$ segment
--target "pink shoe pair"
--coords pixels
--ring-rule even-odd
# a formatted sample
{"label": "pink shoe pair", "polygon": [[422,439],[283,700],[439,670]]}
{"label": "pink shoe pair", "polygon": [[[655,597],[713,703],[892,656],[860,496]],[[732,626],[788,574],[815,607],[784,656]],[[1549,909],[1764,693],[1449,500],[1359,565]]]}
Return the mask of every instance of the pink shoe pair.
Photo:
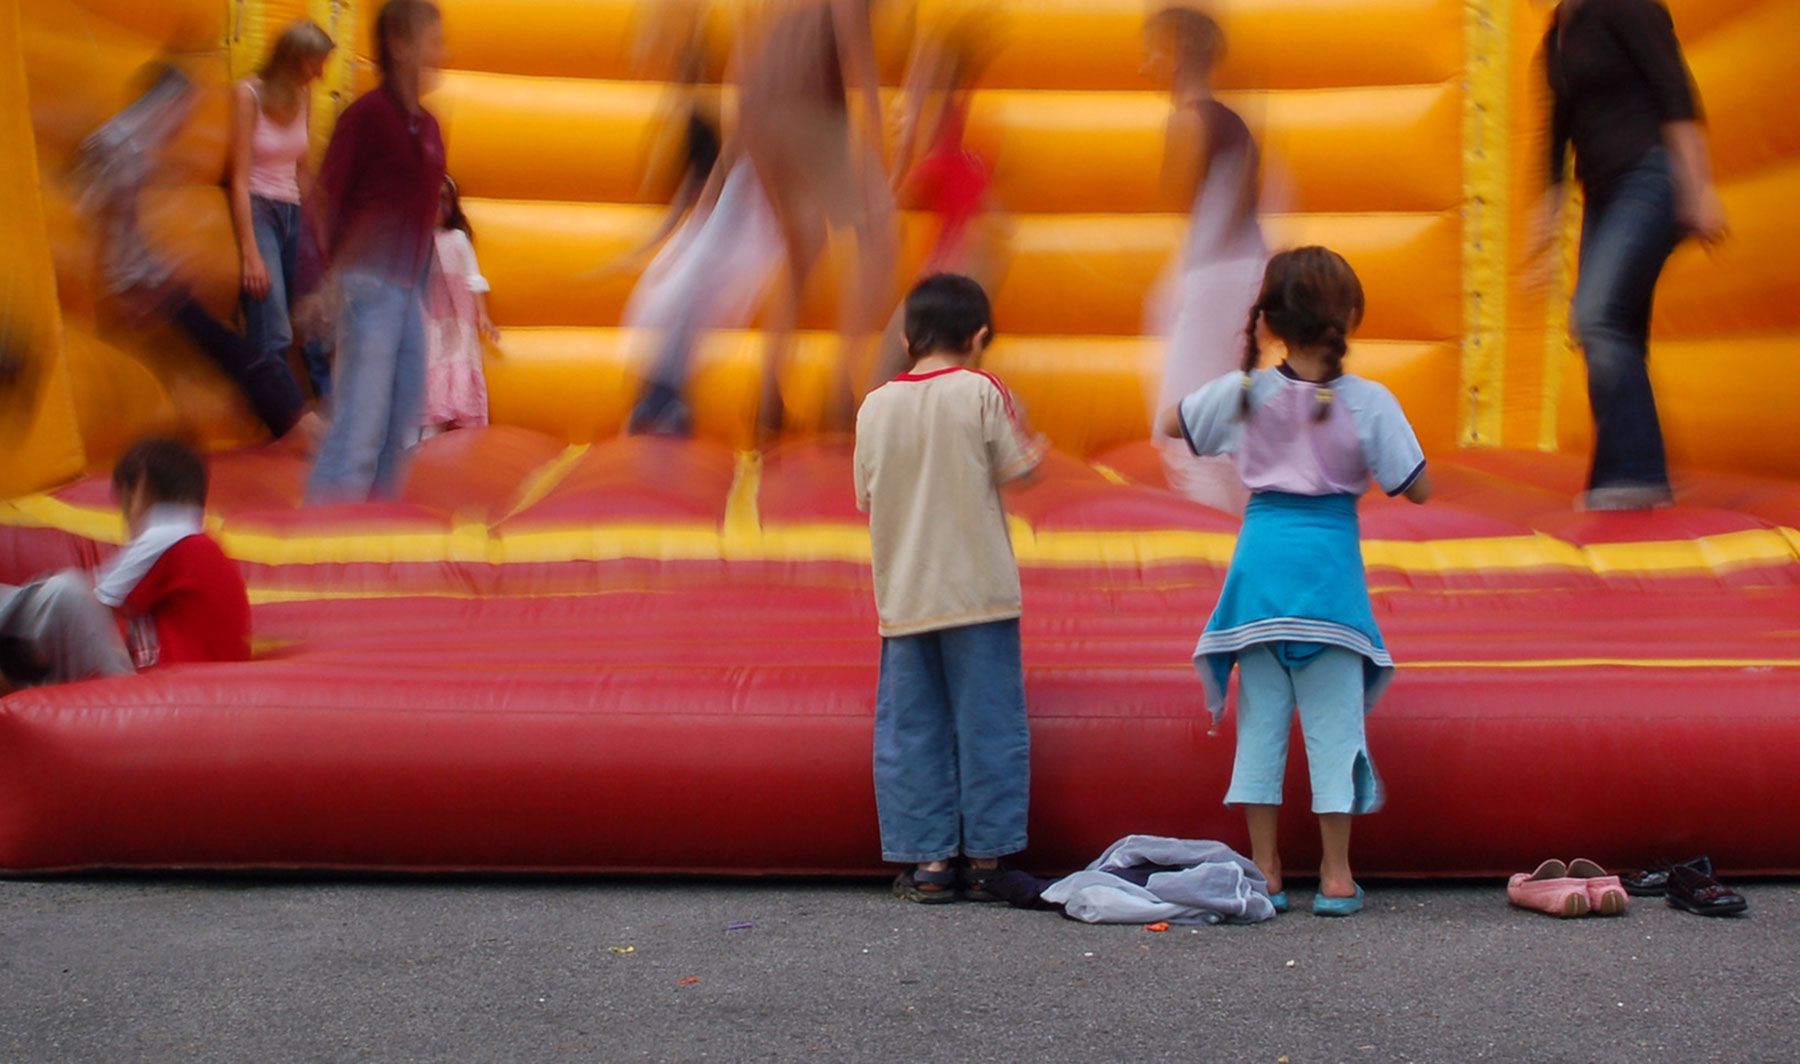
{"label": "pink shoe pair", "polygon": [[1621,916],[1628,907],[1628,897],[1618,876],[1608,874],[1598,864],[1586,859],[1577,859],[1567,864],[1553,858],[1544,862],[1531,874],[1517,873],[1508,882],[1508,897],[1513,905],[1563,918],[1584,916],[1591,912],[1606,916]]}

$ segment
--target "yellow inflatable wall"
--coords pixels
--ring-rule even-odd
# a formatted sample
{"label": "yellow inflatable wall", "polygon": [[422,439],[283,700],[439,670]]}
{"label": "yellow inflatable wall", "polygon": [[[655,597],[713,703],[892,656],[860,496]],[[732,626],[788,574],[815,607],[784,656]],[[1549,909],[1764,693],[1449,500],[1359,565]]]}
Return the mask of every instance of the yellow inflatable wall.
{"label": "yellow inflatable wall", "polygon": [[[1531,62],[1549,8],[1505,0],[1238,0],[1219,11],[1232,47],[1222,76],[1231,99],[1258,127],[1278,190],[1269,227],[1279,243],[1324,242],[1346,253],[1363,277],[1371,304],[1352,361],[1399,393],[1429,447],[1585,448],[1586,417],[1579,363],[1562,327],[1568,268],[1548,295],[1525,276],[1526,225],[1541,182],[1543,96]],[[346,41],[315,100],[320,129],[367,79],[369,0],[5,0],[17,9],[17,44],[2,51],[27,83],[39,174],[7,175],[0,207],[40,197],[38,210],[5,211],[9,227],[40,218],[49,243],[9,240],[3,250],[8,288],[39,292],[31,311],[38,428],[4,409],[10,491],[58,481],[79,465],[102,466],[135,434],[178,427],[223,443],[255,438],[256,426],[215,373],[174,337],[133,335],[109,324],[92,296],[90,244],[55,178],[72,145],[125,98],[136,66],[171,48],[211,92],[151,202],[152,223],[216,312],[231,313],[236,278],[221,180],[226,79],[251,68],[284,22],[306,13]],[[502,340],[488,365],[494,419],[585,440],[620,432],[635,384],[629,344],[616,324],[635,278],[596,270],[653,229],[661,209],[644,191],[649,141],[666,114],[665,87],[633,79],[637,0],[443,0],[450,65],[430,103],[444,121],[451,169],[463,187]],[[1143,0],[982,0],[1005,33],[973,112],[971,138],[997,161],[996,194],[1012,217],[1011,263],[995,298],[1001,341],[990,356],[1060,448],[1089,455],[1146,433],[1145,384],[1161,359],[1156,340],[1144,337],[1145,303],[1184,227],[1156,189],[1166,102],[1138,73]],[[1800,378],[1783,368],[1800,343],[1800,283],[1785,251],[1800,234],[1800,126],[1791,120],[1800,92],[1783,65],[1785,44],[1800,38],[1800,0],[1675,0],[1672,9],[1710,115],[1717,169],[1736,235],[1716,256],[1685,247],[1670,265],[1656,313],[1655,373],[1674,458],[1695,465],[1800,475],[1790,427],[1800,412]],[[741,445],[750,443],[759,361],[757,335],[732,332],[712,340],[695,398],[699,431]],[[879,33],[884,80],[896,83],[915,27],[974,0],[888,0]],[[799,425],[817,420],[832,344],[809,334],[782,385]],[[713,74],[722,70],[734,35],[762,0],[721,0],[711,12]],[[908,218],[903,281],[927,241],[925,220]],[[828,324],[826,280],[809,297],[809,328]]]}

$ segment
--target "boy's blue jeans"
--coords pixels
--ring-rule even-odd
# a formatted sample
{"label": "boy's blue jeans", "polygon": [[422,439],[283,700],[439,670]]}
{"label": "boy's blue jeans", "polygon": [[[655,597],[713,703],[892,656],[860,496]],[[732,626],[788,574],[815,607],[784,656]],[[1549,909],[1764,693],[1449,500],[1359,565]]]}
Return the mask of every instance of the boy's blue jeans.
{"label": "boy's blue jeans", "polygon": [[1656,147],[1616,183],[1603,199],[1591,198],[1585,209],[1573,317],[1587,365],[1589,398],[1595,427],[1595,446],[1588,487],[1668,487],[1663,437],[1647,365],[1651,312],[1655,287],[1666,260],[1682,238],[1676,212],[1676,190],[1666,151]]}
{"label": "boy's blue jeans", "polygon": [[340,276],[341,295],[334,416],[317,458],[307,492],[308,503],[356,502],[397,496],[401,484],[406,449],[416,437],[423,402],[426,352],[421,307],[421,283],[401,284],[376,271],[355,271]]}
{"label": "boy's blue jeans", "polygon": [[883,639],[875,724],[874,773],[884,860],[917,864],[954,857],[997,858],[1025,849],[1029,780],[1029,740],[1022,670],[1019,620],[1011,619]]}

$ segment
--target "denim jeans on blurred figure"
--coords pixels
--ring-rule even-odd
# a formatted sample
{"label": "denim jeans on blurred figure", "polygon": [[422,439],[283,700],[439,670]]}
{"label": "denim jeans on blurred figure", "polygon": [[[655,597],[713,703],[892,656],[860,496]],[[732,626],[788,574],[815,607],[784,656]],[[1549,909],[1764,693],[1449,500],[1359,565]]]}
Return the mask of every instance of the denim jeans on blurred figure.
{"label": "denim jeans on blurred figure", "polygon": [[426,348],[422,316],[423,278],[410,284],[397,282],[378,270],[350,270],[339,276],[340,298],[333,420],[318,454],[307,492],[308,503],[343,503],[395,497],[401,485],[406,450],[417,437],[424,396]]}
{"label": "denim jeans on blurred figure", "polygon": [[1676,188],[1666,151],[1656,147],[1600,196],[1589,195],[1584,216],[1573,320],[1587,363],[1589,396],[1596,436],[1588,488],[1668,488],[1664,444],[1647,364],[1651,311],[1655,287],[1666,260],[1681,239],[1676,212]]}
{"label": "denim jeans on blurred figure", "polygon": [[[243,293],[240,300],[245,324],[245,337],[255,352],[287,364],[287,352],[293,342],[291,315],[299,293],[299,260],[301,249],[301,211],[299,205],[254,196],[250,197],[254,239],[269,276],[269,292],[260,300]],[[314,396],[322,401],[330,397],[328,344],[315,338],[304,345],[305,367]]]}

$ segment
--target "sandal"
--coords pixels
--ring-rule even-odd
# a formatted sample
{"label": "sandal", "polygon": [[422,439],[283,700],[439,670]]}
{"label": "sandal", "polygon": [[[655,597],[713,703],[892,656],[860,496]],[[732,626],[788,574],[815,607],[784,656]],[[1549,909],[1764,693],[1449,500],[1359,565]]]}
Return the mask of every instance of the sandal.
{"label": "sandal", "polygon": [[957,895],[965,901],[985,903],[1002,902],[1006,899],[988,890],[989,884],[1000,877],[1006,870],[1002,864],[994,867],[982,869],[965,866],[960,868]]}
{"label": "sandal", "polygon": [[934,872],[913,867],[900,874],[894,882],[892,889],[894,896],[903,900],[925,904],[942,904],[956,901],[957,872],[953,869]]}

